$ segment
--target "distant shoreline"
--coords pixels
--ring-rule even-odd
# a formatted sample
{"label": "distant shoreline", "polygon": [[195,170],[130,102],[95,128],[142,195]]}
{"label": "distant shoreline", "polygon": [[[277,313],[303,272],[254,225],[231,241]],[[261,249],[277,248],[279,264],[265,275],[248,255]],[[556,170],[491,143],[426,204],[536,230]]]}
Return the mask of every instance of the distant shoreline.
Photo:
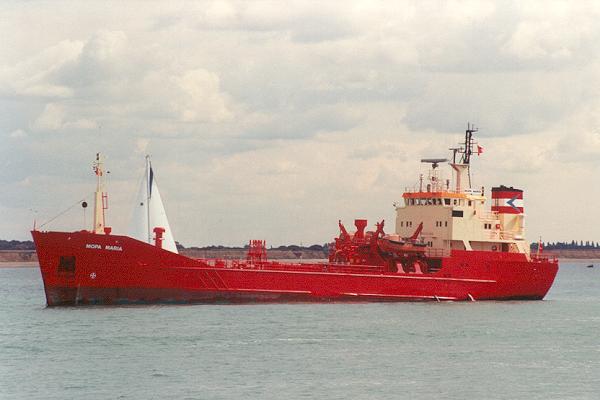
{"label": "distant shoreline", "polygon": [[26,262],[4,261],[0,261],[0,269],[5,268],[35,268],[39,267],[39,263],[37,261],[33,262]]}

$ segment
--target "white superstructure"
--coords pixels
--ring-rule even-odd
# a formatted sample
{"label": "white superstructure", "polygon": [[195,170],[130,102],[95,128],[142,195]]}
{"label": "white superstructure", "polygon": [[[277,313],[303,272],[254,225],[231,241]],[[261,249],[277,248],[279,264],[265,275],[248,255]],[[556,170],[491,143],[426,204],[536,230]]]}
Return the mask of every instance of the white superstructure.
{"label": "white superstructure", "polygon": [[[418,186],[412,189],[406,189],[401,203],[396,205],[396,234],[400,237],[410,237],[422,222],[423,228],[420,237],[428,246],[430,252],[446,253],[452,250],[466,250],[529,253],[529,246],[525,239],[523,197],[522,190],[502,186],[492,188],[492,210],[486,207],[486,198],[484,188],[475,189],[471,187],[470,174],[470,158],[473,153],[474,142],[472,135],[476,130],[469,126],[466,132],[465,145],[454,149],[453,159],[450,163],[452,170],[452,180],[444,180],[439,171],[439,164],[449,160],[443,159],[426,159],[421,161],[431,164],[431,170],[425,179],[422,175]],[[477,154],[481,153],[483,149],[477,145]]]}

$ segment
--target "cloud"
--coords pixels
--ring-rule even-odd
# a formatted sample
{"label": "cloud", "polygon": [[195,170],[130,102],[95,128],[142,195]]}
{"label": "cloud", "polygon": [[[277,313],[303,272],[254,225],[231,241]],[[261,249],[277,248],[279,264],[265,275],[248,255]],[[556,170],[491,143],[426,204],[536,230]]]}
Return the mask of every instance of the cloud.
{"label": "cloud", "polygon": [[34,122],[32,128],[35,130],[49,130],[53,131],[58,130],[62,128],[64,124],[64,120],[66,112],[63,106],[54,103],[50,103],[45,106],[43,112],[39,116]]}
{"label": "cloud", "polygon": [[[227,95],[221,90],[219,76],[201,67],[186,69],[175,63],[159,64],[154,60],[147,60],[147,49],[137,49],[132,47],[124,32],[100,30],[82,42],[64,41],[60,44],[49,48],[25,63],[32,69],[38,68],[41,72],[34,73],[35,79],[18,78],[24,83],[14,86],[14,91],[23,96],[52,97],[52,101],[45,104],[35,120],[30,123],[32,129],[38,131],[59,131],[88,130],[97,128],[101,120],[112,128],[121,129],[133,122],[139,126],[134,129],[138,130],[149,120],[158,121],[156,127],[164,126],[163,132],[181,130],[178,124],[203,123],[216,123],[232,118],[232,105]],[[18,75],[16,66],[6,76]],[[121,117],[129,119],[128,124],[117,120]],[[57,54],[62,54],[63,59],[57,59]]]}
{"label": "cloud", "polygon": [[128,45],[126,34],[121,31],[110,31],[102,30],[95,33],[87,39],[76,59],[64,64],[62,68],[58,70],[53,78],[62,84],[71,87],[75,90],[85,87],[102,84],[105,80],[119,79],[120,75],[127,73],[127,67],[129,64],[127,52]]}
{"label": "cloud", "polygon": [[171,80],[175,87],[180,92],[175,95],[170,96],[171,100],[171,108],[178,116],[181,121],[188,122],[208,121],[213,122],[218,122],[230,118],[231,114],[227,107],[225,98],[220,91],[218,76],[203,69],[195,69],[187,71],[179,76],[173,76]]}
{"label": "cloud", "polygon": [[361,118],[360,113],[352,110],[342,105],[324,105],[319,108],[312,108],[308,110],[291,110],[286,113],[282,112],[274,118],[257,122],[254,126],[249,126],[243,135],[251,138],[263,140],[286,139],[294,140],[311,138],[320,133],[342,131],[346,131],[357,125]]}
{"label": "cloud", "polygon": [[592,3],[588,3],[580,7],[572,7],[566,2],[547,2],[545,7],[532,7],[533,3],[522,3],[523,17],[504,46],[502,50],[511,55],[524,60],[555,64],[559,62],[565,63],[583,60],[593,54],[598,55],[596,43],[600,30],[596,22],[600,12],[600,8]]}
{"label": "cloud", "polygon": [[136,140],[135,149],[136,153],[138,153],[144,155],[146,154],[146,149],[148,148],[149,140],[145,138],[141,138]]}
{"label": "cloud", "polygon": [[12,131],[9,135],[9,137],[13,139],[23,138],[28,136],[26,131],[25,133],[25,131],[21,129],[16,129],[18,130]]}
{"label": "cloud", "polygon": [[72,89],[57,82],[53,81],[52,76],[65,65],[75,60],[80,52],[83,45],[82,42],[74,40],[64,40],[45,49],[39,53],[31,56],[24,60],[20,61],[13,65],[5,64],[0,68],[0,92],[4,95],[52,98],[67,98],[73,95]]}

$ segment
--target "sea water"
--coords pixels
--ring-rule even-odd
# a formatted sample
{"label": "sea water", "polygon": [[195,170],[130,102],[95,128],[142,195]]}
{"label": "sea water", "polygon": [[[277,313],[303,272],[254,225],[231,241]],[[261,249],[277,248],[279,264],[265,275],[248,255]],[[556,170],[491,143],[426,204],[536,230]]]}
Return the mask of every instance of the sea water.
{"label": "sea water", "polygon": [[545,301],[417,303],[366,303],[221,305],[194,305],[46,308],[40,273],[37,268],[0,269],[0,399],[379,399],[600,399],[600,267],[586,268],[587,263],[563,263],[555,283]]}

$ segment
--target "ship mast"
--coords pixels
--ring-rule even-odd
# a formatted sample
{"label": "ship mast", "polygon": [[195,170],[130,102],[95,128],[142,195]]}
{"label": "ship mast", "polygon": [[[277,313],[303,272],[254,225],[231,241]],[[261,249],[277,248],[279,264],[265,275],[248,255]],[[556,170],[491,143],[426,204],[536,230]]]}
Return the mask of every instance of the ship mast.
{"label": "ship mast", "polygon": [[103,157],[97,152],[95,161],[93,164],[93,169],[97,178],[97,185],[94,200],[94,220],[93,233],[100,234],[105,232],[105,211],[108,207],[107,200],[108,196],[105,190],[104,173],[105,175]]}
{"label": "ship mast", "polygon": [[146,193],[146,200],[145,204],[146,210],[146,219],[148,244],[152,242],[152,237],[150,219],[150,205],[151,191],[152,179],[153,179],[152,175],[152,171],[150,159],[150,155],[146,155],[146,169],[145,173]]}
{"label": "ship mast", "polygon": [[[458,148],[450,148],[453,152],[453,162],[450,164],[456,173],[456,177],[455,184],[456,184],[455,191],[459,193],[466,189],[471,189],[470,159],[473,152],[473,147],[474,143],[473,134],[479,130],[469,123],[465,132],[465,140],[464,145]],[[462,187],[465,174],[468,181],[468,187],[466,188]],[[457,163],[457,154],[462,154],[460,159]]]}

